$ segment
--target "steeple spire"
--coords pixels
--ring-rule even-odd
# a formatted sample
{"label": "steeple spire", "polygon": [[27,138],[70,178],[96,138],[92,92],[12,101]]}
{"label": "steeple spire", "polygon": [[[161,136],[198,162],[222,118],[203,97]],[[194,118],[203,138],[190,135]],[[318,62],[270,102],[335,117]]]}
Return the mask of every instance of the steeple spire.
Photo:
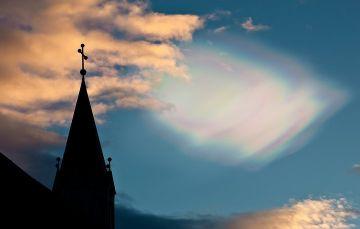
{"label": "steeple spire", "polygon": [[99,225],[95,228],[113,229],[114,225],[113,219],[114,209],[114,200],[115,190],[111,172],[106,166],[91,106],[86,87],[85,78],[86,71],[84,68],[84,61],[88,58],[84,54],[84,45],[77,51],[82,54],[82,69],[79,71],[82,76],[81,84],[65,149],[64,155],[55,178],[53,187],[53,191],[77,212],[83,212],[84,218],[91,221],[91,225]]}

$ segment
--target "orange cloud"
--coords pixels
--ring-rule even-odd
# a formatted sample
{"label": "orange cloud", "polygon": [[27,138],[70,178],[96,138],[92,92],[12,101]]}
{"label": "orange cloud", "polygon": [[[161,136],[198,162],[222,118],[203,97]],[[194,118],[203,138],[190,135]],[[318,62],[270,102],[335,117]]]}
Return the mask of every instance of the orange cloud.
{"label": "orange cloud", "polygon": [[183,40],[192,40],[192,35],[195,30],[203,25],[203,21],[197,16],[193,15],[168,15],[157,13],[152,13],[150,14],[139,14],[127,16],[121,15],[116,18],[116,24],[118,28],[132,35],[139,36],[143,36],[153,40],[168,40],[172,39]]}
{"label": "orange cloud", "polygon": [[[80,43],[85,42],[89,60],[86,64],[88,71],[92,76],[87,79],[89,92],[92,99],[95,114],[100,115],[116,107],[145,107],[155,109],[162,109],[166,107],[163,102],[151,96],[152,87],[165,75],[188,79],[186,66],[182,62],[183,54],[171,40],[190,40],[194,31],[202,26],[202,20],[197,15],[168,15],[151,12],[146,4],[138,2],[116,1],[84,0],[73,2],[61,0],[49,1],[45,0],[37,1],[20,1],[16,0],[8,3],[0,2],[0,48],[2,52],[0,59],[0,113],[4,114],[25,122],[44,127],[56,124],[63,124],[70,120],[73,107],[73,103],[76,98],[80,78],[78,72],[80,68],[79,57],[76,52]],[[123,73],[114,66],[132,66],[137,70],[122,77]],[[126,33],[122,38],[116,35],[116,31]],[[153,39],[162,41],[154,44]]]}
{"label": "orange cloud", "polygon": [[293,203],[291,205],[276,209],[235,217],[225,228],[228,229],[262,229],[266,228],[279,229],[325,229],[329,228],[338,229],[344,229],[355,228],[349,221],[350,219],[358,217],[354,211],[350,209],[348,204],[345,199],[327,199],[315,200],[309,199],[302,201]]}

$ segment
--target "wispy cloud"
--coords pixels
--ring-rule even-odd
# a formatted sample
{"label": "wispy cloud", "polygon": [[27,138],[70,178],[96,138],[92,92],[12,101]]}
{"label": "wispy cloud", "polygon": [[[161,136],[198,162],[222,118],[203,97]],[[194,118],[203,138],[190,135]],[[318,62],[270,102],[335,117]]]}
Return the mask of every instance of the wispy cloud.
{"label": "wispy cloud", "polygon": [[115,211],[116,216],[116,227],[120,229],[121,228],[134,229],[146,228],[167,229],[225,229],[216,219],[204,217],[195,217],[191,218],[185,217],[172,217],[153,214],[147,212],[143,212],[129,207],[118,206]]}
{"label": "wispy cloud", "polygon": [[360,164],[354,164],[352,167],[352,171],[353,171],[360,174]]}
{"label": "wispy cloud", "polygon": [[208,20],[213,21],[217,21],[223,18],[230,17],[232,15],[231,11],[227,10],[215,10],[215,11],[211,13],[206,15],[205,18]]}
{"label": "wispy cloud", "polygon": [[241,25],[242,28],[249,32],[254,32],[270,30],[268,29],[272,28],[268,25],[258,24],[254,24],[253,19],[250,17],[244,21]]}
{"label": "wispy cloud", "polygon": [[215,31],[212,32],[217,33],[221,33],[225,32],[228,28],[227,26],[223,26],[219,27],[213,30]]}

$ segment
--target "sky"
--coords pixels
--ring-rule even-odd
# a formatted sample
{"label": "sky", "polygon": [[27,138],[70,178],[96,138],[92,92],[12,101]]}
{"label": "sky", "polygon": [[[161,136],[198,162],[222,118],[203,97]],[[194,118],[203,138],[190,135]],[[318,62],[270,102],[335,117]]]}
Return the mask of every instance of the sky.
{"label": "sky", "polygon": [[81,0],[73,2],[59,0],[21,1],[0,0],[0,111],[0,150],[24,169],[47,186],[51,187],[55,170],[55,158],[62,155],[80,83],[80,58],[77,51],[81,43],[85,43],[88,90],[105,156],[113,158],[112,164],[117,193],[116,202],[119,207],[118,219],[136,219],[130,222],[155,223],[153,228],[210,228],[210,224],[216,227],[228,229],[251,228],[359,228],[358,211],[360,200],[360,158],[357,131],[360,127],[360,98],[358,92],[360,65],[360,29],[358,25],[360,5],[358,1],[283,0],[265,1],[256,0],[164,1]]}

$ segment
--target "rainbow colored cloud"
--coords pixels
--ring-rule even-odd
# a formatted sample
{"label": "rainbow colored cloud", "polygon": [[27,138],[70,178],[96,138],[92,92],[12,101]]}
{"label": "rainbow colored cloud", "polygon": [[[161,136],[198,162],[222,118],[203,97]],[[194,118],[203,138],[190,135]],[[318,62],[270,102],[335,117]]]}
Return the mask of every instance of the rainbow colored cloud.
{"label": "rainbow colored cloud", "polygon": [[295,60],[289,56],[280,53],[257,45],[243,45],[244,49],[238,52],[218,50],[210,46],[194,46],[185,52],[191,78],[191,82],[185,82],[178,79],[166,79],[159,87],[156,92],[157,98],[174,105],[174,109],[160,112],[155,114],[156,120],[170,127],[186,139],[184,146],[186,151],[201,156],[226,163],[235,164],[241,164],[258,167],[268,163],[303,146],[322,122],[341,107],[347,100],[348,94],[338,86],[319,76],[310,67]]}

